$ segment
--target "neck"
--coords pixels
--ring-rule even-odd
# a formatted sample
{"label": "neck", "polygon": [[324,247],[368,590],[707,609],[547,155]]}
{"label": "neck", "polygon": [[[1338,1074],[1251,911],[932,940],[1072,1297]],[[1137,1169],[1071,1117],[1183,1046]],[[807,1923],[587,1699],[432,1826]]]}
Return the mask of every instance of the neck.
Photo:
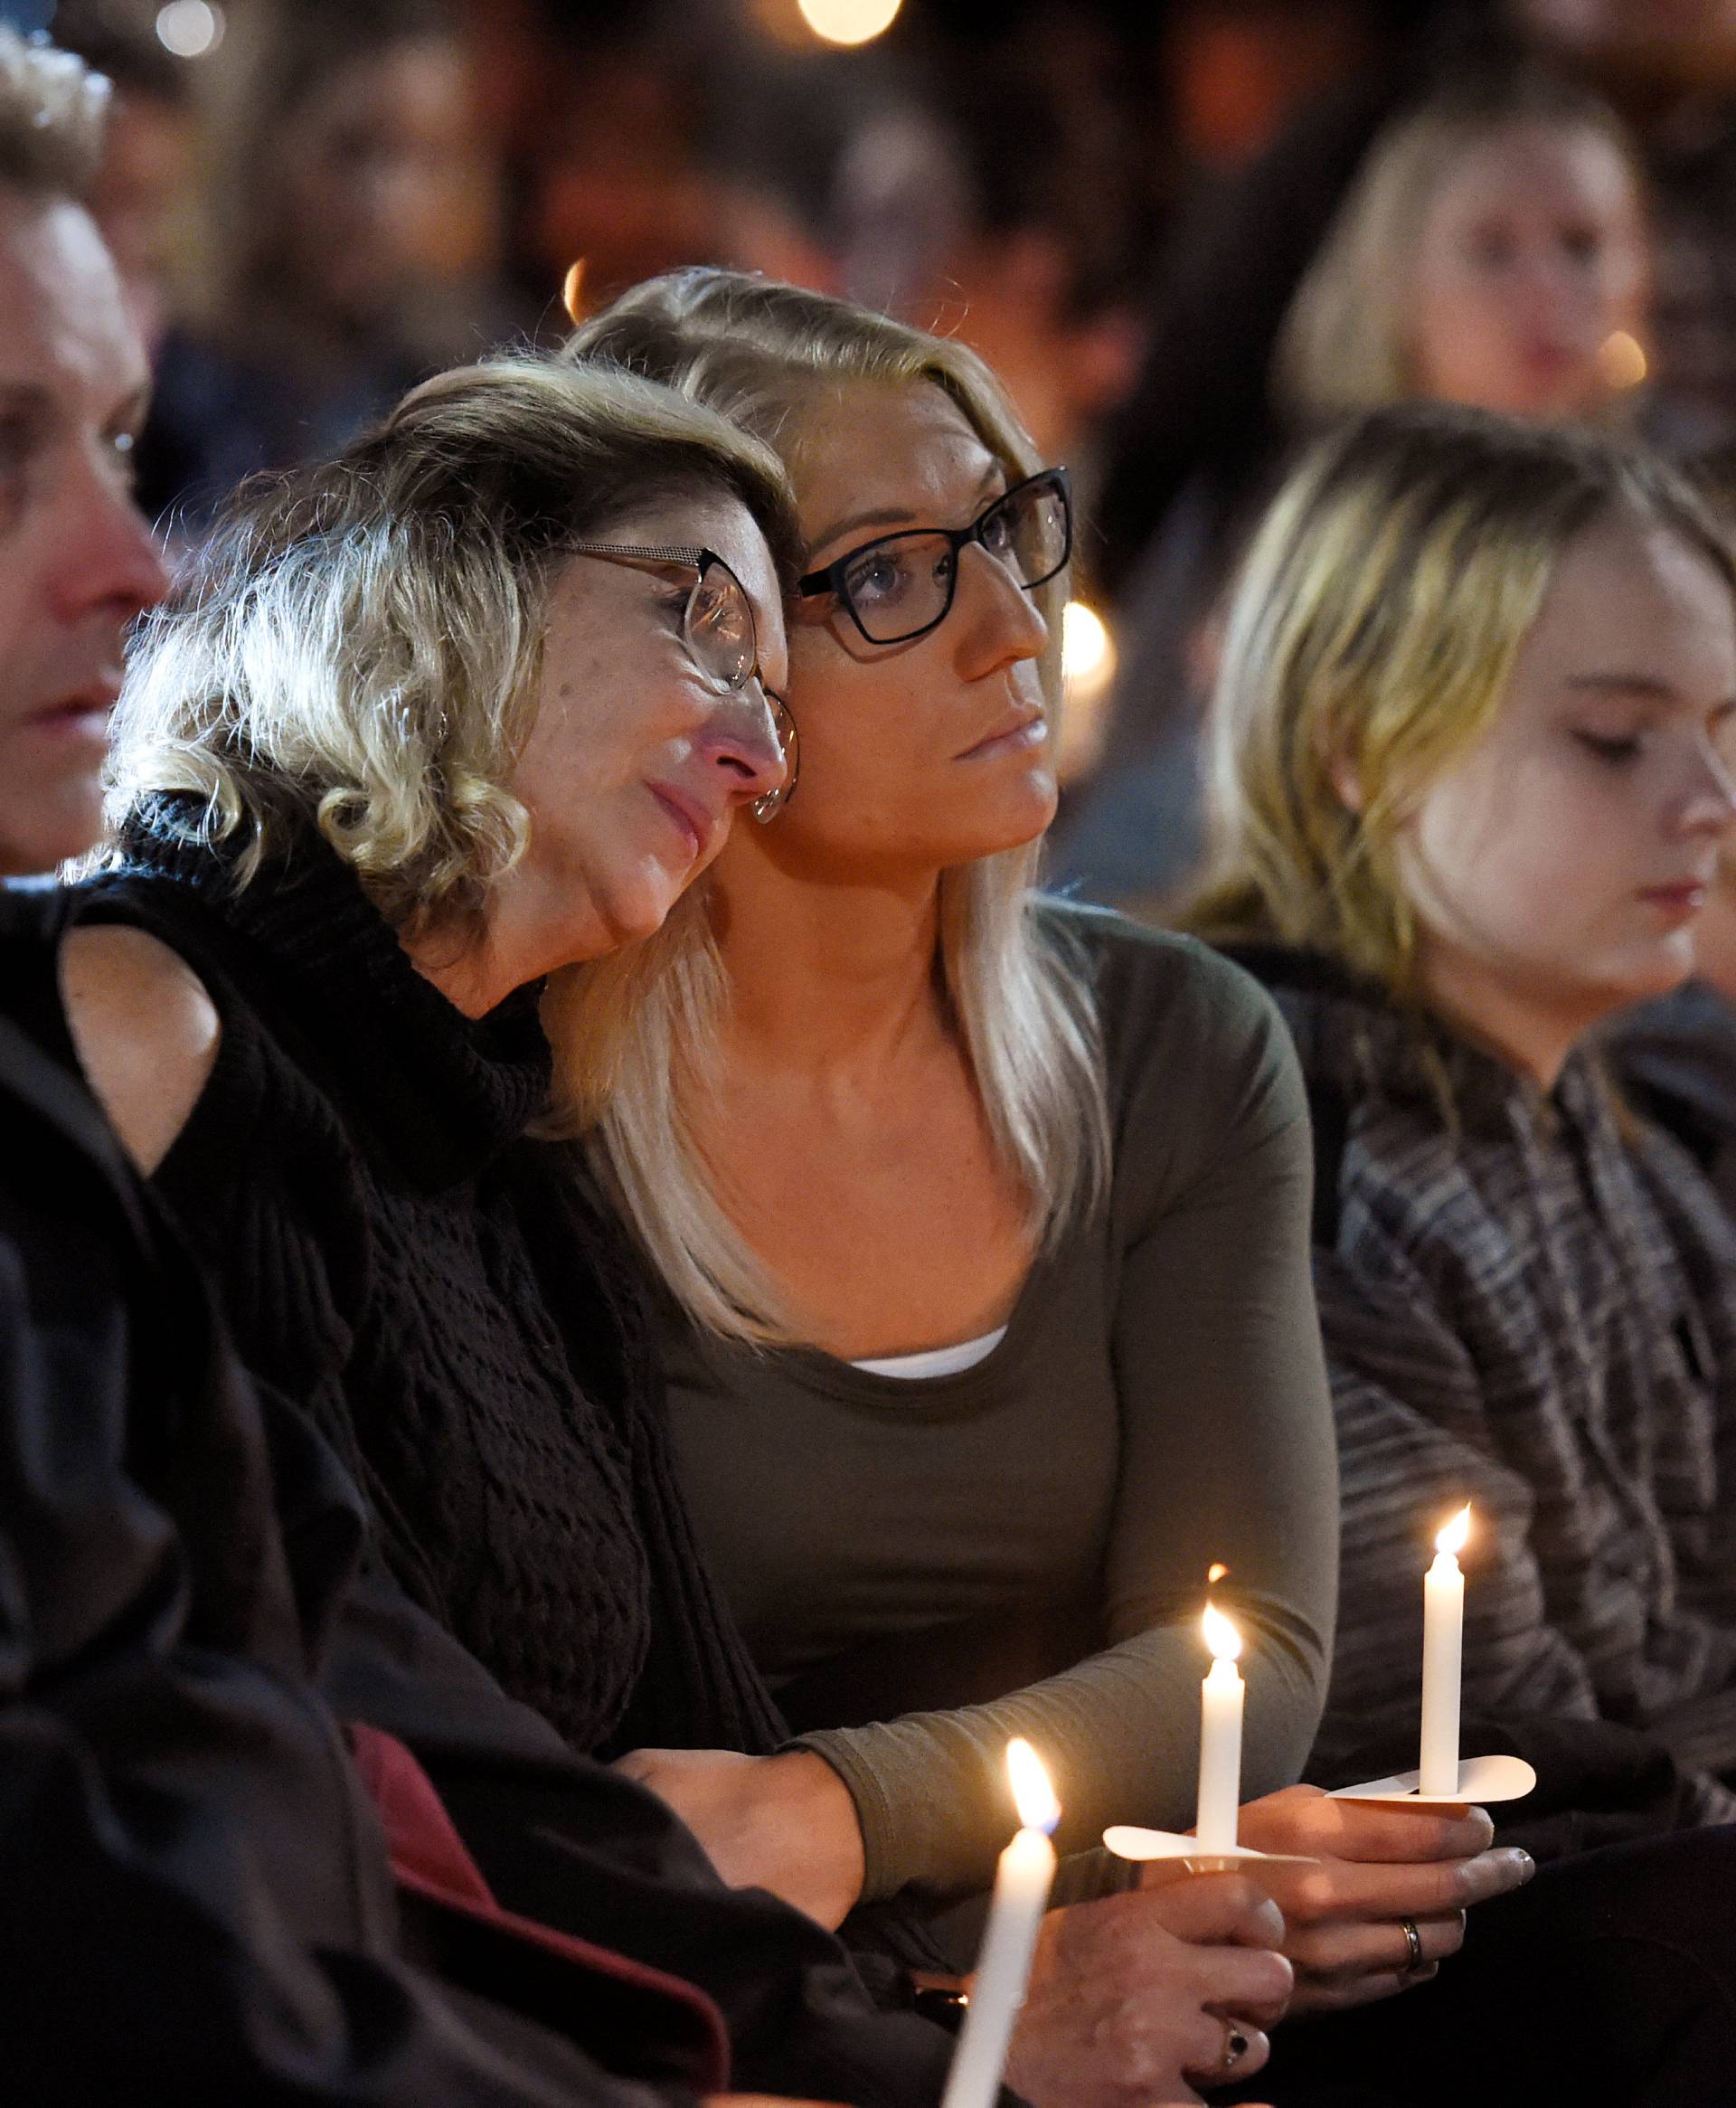
{"label": "neck", "polygon": [[525,862],[491,890],[482,917],[438,921],[399,941],[413,965],[463,1014],[474,1019],[486,1016],[516,990],[563,967],[593,957],[611,947],[606,932],[575,930],[571,882],[542,879]]}
{"label": "neck", "polygon": [[486,929],[480,933],[456,931],[449,924],[439,923],[410,936],[400,935],[400,944],[418,971],[465,1016],[474,1019],[485,1016],[534,974],[521,974],[501,959]]}
{"label": "neck", "polygon": [[884,1064],[916,1035],[943,1026],[943,1012],[934,972],[939,931],[939,874],[882,874],[817,884],[792,876],[750,848],[722,859],[717,878],[719,941],[731,981],[730,1036],[780,1066],[861,1073]]}
{"label": "neck", "polygon": [[1604,1012],[1576,1009],[1531,992],[1515,989],[1495,969],[1443,948],[1425,946],[1421,960],[1421,988],[1429,1006],[1463,1035],[1487,1049],[1544,1092],[1552,1090],[1578,1039]]}

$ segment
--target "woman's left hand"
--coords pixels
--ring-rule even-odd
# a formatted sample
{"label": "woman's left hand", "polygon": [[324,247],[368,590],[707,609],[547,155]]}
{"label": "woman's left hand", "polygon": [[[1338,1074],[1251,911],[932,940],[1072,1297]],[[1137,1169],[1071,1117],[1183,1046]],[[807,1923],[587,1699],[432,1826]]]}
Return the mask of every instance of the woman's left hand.
{"label": "woman's left hand", "polygon": [[614,1767],[655,1791],[686,1824],[705,1848],[722,1878],[731,1886],[763,1886],[834,1930],[860,1896],[864,1871],[863,1838],[853,1799],[840,1776],[818,1755],[800,1749],[769,1757],[752,1757],[732,1752],[653,1749],[630,1752]]}

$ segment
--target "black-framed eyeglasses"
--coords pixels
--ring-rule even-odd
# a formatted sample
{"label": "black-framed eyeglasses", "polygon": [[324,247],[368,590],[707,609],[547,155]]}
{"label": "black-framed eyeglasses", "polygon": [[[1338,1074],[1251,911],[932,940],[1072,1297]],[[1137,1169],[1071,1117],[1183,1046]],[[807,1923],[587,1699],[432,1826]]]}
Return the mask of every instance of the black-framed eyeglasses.
{"label": "black-framed eyeglasses", "polygon": [[963,529],[923,528],[902,530],[871,540],[797,581],[797,597],[835,594],[864,639],[877,645],[910,641],[938,627],[950,610],[956,595],[959,554],[974,543],[999,561],[1023,588],[1031,591],[1056,576],[1069,562],[1072,542],[1072,512],[1069,472],[1057,466],[1014,486]]}
{"label": "black-framed eyeglasses", "polygon": [[683,612],[682,633],[684,648],[702,676],[720,694],[740,693],[756,685],[768,704],[786,765],[786,779],[778,789],[754,800],[750,808],[758,820],[769,820],[794,791],[800,756],[796,727],[785,698],[770,687],[760,670],[752,604],[744,588],[725,560],[712,551],[698,545],[639,545],[597,542],[562,543],[562,552],[646,569],[691,572],[693,581]]}

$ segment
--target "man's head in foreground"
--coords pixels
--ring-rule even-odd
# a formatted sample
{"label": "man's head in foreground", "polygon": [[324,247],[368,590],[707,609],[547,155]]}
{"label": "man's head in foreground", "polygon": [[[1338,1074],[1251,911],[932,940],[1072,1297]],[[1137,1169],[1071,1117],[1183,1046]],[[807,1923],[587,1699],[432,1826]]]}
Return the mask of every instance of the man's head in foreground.
{"label": "man's head in foreground", "polygon": [[131,496],[129,455],[148,397],[149,368],[127,312],[114,266],[81,200],[99,155],[106,84],[71,56],[0,28],[0,874],[42,872],[88,848],[98,836],[108,714],[119,686],[124,636],[136,615],[160,597],[166,581],[153,539]]}

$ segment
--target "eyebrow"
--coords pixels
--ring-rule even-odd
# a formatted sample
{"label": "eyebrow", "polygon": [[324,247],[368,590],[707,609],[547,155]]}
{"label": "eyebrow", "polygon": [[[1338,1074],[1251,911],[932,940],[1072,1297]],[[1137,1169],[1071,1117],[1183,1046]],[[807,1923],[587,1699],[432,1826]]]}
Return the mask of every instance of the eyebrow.
{"label": "eyebrow", "polygon": [[1613,671],[1587,673],[1570,676],[1565,685],[1572,691],[1625,695],[1662,703],[1671,703],[1679,699],[1679,692],[1673,685],[1656,676],[1634,672]]}
{"label": "eyebrow", "polygon": [[[810,553],[827,547],[835,541],[865,528],[878,526],[897,527],[912,525],[917,516],[907,508],[884,507],[844,516],[809,544]],[[993,463],[979,482],[976,494],[976,499],[986,499],[990,485],[998,479],[1005,481],[1007,472],[1005,465],[997,461]]]}
{"label": "eyebrow", "polygon": [[[1631,673],[1592,673],[1571,676],[1565,685],[1574,692],[1625,697],[1660,708],[1679,706],[1684,699],[1674,685],[1652,676]],[[1736,706],[1736,695],[1721,699],[1712,708],[1721,712]]]}

